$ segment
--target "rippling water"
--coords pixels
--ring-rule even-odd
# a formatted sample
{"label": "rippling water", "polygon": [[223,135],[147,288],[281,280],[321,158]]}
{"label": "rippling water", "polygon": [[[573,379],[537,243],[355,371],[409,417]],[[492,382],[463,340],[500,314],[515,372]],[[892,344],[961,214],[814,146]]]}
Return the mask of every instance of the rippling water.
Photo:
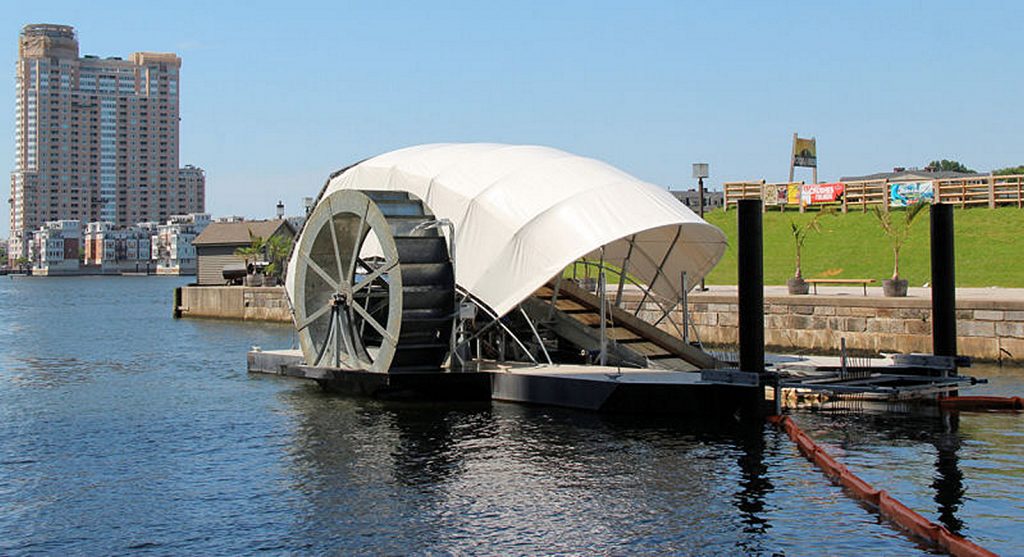
{"label": "rippling water", "polygon": [[[913,555],[928,551],[844,495],[800,456],[789,439],[769,428],[697,428],[666,419],[611,417],[573,411],[502,404],[458,405],[398,404],[332,396],[299,381],[246,375],[244,352],[252,345],[283,348],[294,342],[290,327],[203,320],[173,320],[170,315],[171,288],[186,281],[163,277],[0,279],[0,554],[233,554],[253,552],[363,554],[596,554]],[[933,520],[942,521],[988,548],[1007,555],[1021,554],[1024,540],[1024,415],[964,414],[952,420],[835,412],[797,415],[797,419],[853,469]],[[1024,395],[1024,371],[982,367],[973,370],[992,379],[987,392]]]}

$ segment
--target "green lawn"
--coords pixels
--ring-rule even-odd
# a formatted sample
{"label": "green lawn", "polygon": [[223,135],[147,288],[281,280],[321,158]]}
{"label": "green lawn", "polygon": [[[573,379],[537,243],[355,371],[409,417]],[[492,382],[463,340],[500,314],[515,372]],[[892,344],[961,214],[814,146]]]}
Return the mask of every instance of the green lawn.
{"label": "green lawn", "polygon": [[[967,287],[1024,287],[1024,211],[1009,206],[992,210],[985,208],[959,209],[954,210],[957,285]],[[892,254],[890,246],[873,213],[853,212],[822,218],[822,233],[811,233],[805,243],[803,254],[803,274],[805,278],[889,278],[892,272]],[[766,284],[783,285],[794,272],[794,244],[790,229],[791,220],[798,224],[813,218],[815,213],[769,212],[764,215],[764,259]],[[910,238],[901,255],[901,276],[909,280],[911,286],[920,286],[930,280],[929,221],[926,209],[915,222]],[[736,284],[736,210],[718,210],[706,215],[708,222],[720,227],[728,237],[729,246],[722,260],[707,278],[708,284]]]}

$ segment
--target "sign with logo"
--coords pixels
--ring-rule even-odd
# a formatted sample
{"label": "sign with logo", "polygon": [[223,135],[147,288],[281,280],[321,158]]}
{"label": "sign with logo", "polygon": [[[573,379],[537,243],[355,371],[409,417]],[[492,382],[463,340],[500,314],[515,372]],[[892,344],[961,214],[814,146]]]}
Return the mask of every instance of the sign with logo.
{"label": "sign with logo", "polygon": [[828,183],[824,184],[811,184],[802,186],[801,197],[803,205],[808,205],[826,203],[833,203],[841,200],[845,190],[844,184],[840,183]]}
{"label": "sign with logo", "polygon": [[816,140],[813,138],[807,139],[794,136],[793,147],[793,166],[800,167],[809,167],[816,168]]}
{"label": "sign with logo", "polygon": [[920,202],[934,203],[934,193],[933,182],[929,181],[923,182],[914,182],[892,183],[889,186],[889,205],[892,207],[905,207]]}

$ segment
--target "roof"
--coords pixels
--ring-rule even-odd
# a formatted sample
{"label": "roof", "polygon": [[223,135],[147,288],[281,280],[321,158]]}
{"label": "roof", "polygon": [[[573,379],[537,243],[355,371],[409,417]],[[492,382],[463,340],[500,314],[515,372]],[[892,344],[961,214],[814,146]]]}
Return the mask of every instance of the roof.
{"label": "roof", "polygon": [[[340,189],[408,191],[423,200],[436,217],[452,220],[456,236],[456,283],[502,316],[580,257],[588,256],[620,267],[628,256],[629,274],[650,285],[655,292],[673,301],[681,297],[681,275],[685,271],[692,286],[711,270],[726,250],[726,238],[721,230],[705,222],[663,188],[638,179],[603,162],[544,146],[481,144],[426,144],[382,154],[333,175],[320,198]],[[292,257],[287,277],[291,279],[298,258]],[[293,282],[287,284],[290,297],[295,294]]]}
{"label": "roof", "polygon": [[862,176],[840,177],[839,182],[882,180],[895,181],[951,179],[982,176],[981,174],[975,173],[967,173],[952,171],[905,170],[898,172],[882,172]]}
{"label": "roof", "polygon": [[295,232],[291,224],[286,220],[264,220],[262,221],[223,222],[212,222],[193,240],[193,245],[197,246],[204,245],[249,245],[253,237],[268,238],[276,234],[283,226],[289,236],[294,236]]}

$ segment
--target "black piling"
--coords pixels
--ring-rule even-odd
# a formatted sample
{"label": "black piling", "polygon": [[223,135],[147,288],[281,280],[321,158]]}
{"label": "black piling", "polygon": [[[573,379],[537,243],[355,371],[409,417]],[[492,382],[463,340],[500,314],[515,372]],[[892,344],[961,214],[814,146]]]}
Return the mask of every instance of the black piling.
{"label": "black piling", "polygon": [[762,207],[760,199],[745,199],[738,202],[738,294],[739,324],[739,370],[746,372],[763,373],[765,368],[764,343],[763,268]]}
{"label": "black piling", "polygon": [[957,353],[955,302],[955,273],[953,209],[951,205],[939,203],[931,206],[930,213],[932,314],[933,332],[933,353],[938,356],[956,357]]}
{"label": "black piling", "polygon": [[173,299],[172,314],[173,318],[181,318],[182,296],[182,287],[176,287],[173,292]]}

